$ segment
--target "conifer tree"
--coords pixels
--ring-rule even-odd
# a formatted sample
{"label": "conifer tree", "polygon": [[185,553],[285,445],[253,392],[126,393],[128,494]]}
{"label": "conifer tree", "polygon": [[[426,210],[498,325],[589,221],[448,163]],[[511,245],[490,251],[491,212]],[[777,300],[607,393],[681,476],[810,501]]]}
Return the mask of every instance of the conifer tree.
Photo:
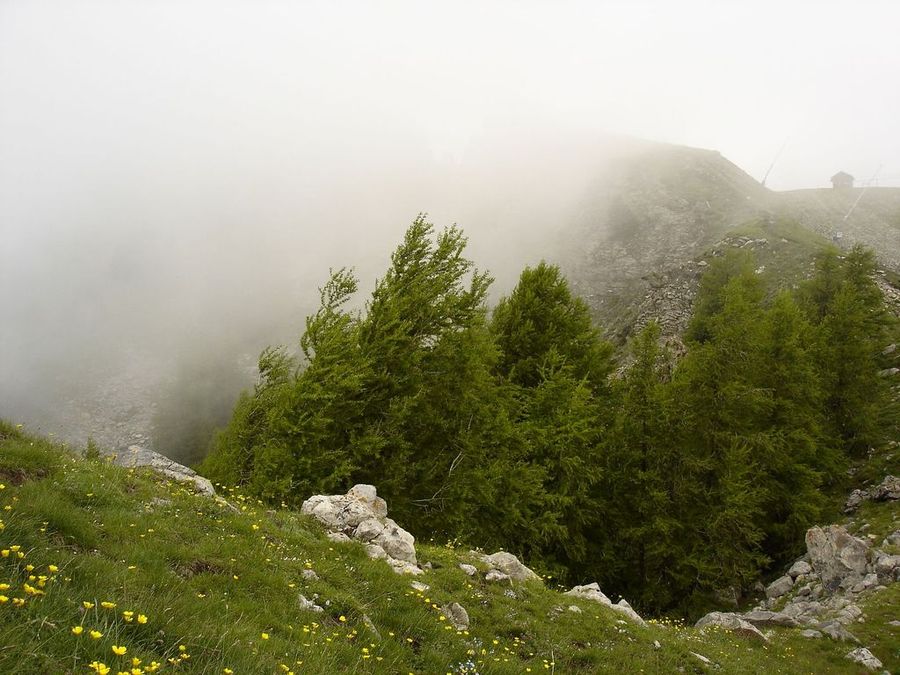
{"label": "conifer tree", "polygon": [[599,390],[606,386],[606,379],[611,369],[612,346],[601,338],[599,332],[593,325],[588,308],[584,301],[572,295],[569,285],[557,266],[541,262],[537,267],[524,269],[516,287],[509,296],[500,300],[493,312],[491,326],[500,350],[499,372],[515,384],[526,387],[536,387],[542,379],[541,370],[547,359],[565,364],[575,378],[586,378],[592,388]]}
{"label": "conifer tree", "polygon": [[602,542],[602,569],[605,582],[638,606],[654,612],[669,607],[678,597],[677,562],[684,526],[678,519],[682,495],[677,482],[683,471],[680,454],[671,439],[670,403],[667,399],[665,374],[668,369],[668,358],[659,345],[660,327],[652,321],[634,339],[631,346],[634,361],[619,384],[616,399],[619,403],[614,423],[604,443],[602,480],[599,493],[605,518],[598,533]]}

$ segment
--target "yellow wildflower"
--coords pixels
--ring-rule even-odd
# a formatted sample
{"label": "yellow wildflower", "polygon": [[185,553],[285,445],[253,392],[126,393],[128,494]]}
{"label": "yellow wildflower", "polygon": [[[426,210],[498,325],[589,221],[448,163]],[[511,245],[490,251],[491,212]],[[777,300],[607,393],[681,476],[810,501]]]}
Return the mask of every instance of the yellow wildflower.
{"label": "yellow wildflower", "polygon": [[79,625],[80,626],[74,626],[71,628],[71,632],[75,635],[81,635],[83,631],[83,627]]}
{"label": "yellow wildflower", "polygon": [[95,630],[91,630],[89,634],[92,639],[99,639],[103,637],[103,633],[99,631]]}
{"label": "yellow wildflower", "polygon": [[127,647],[123,646],[112,645],[112,649],[113,653],[120,656],[125,654],[127,651]]}

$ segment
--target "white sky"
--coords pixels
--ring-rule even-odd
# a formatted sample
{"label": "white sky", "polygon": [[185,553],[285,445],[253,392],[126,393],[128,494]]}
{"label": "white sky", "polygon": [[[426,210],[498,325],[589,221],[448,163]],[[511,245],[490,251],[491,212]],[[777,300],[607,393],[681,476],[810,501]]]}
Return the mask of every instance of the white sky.
{"label": "white sky", "polygon": [[0,13],[0,147],[8,157],[37,152],[47,162],[62,162],[61,170],[82,171],[90,160],[125,169],[135,162],[173,161],[251,163],[263,172],[298,147],[299,139],[328,155],[339,137],[365,157],[372,135],[422,143],[439,157],[463,158],[471,141],[504,128],[619,132],[652,139],[717,149],[755,177],[760,178],[784,141],[788,142],[768,182],[777,189],[819,186],[838,168],[867,178],[883,163],[882,176],[900,177],[900,2],[810,0],[756,1],[500,2],[420,2],[113,0],[108,2],[1,0]]}

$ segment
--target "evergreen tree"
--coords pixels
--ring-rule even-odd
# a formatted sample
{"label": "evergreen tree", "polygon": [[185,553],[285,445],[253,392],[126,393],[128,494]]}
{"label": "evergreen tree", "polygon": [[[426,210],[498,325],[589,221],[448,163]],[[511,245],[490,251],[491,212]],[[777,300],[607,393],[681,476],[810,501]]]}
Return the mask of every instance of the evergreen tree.
{"label": "evergreen tree", "polygon": [[885,311],[882,294],[874,280],[875,260],[873,253],[860,246],[855,246],[842,261],[833,249],[818,258],[816,274],[802,291],[808,313],[816,323],[817,337],[817,362],[825,390],[825,410],[831,433],[838,439],[849,454],[861,454],[880,437],[882,425],[879,412],[887,407],[889,397],[885,383],[878,375],[878,356],[885,343],[889,319]]}
{"label": "evergreen tree", "polygon": [[679,521],[682,495],[677,482],[683,475],[680,454],[671,439],[670,403],[667,399],[665,374],[668,370],[668,357],[659,347],[660,330],[657,323],[651,321],[632,342],[631,349],[634,361],[617,387],[618,406],[614,423],[604,443],[602,479],[599,492],[604,518],[598,533],[602,543],[602,574],[606,584],[645,610],[658,611],[673,606],[684,581],[677,579],[677,561],[685,524]]}
{"label": "evergreen tree", "polygon": [[548,360],[565,364],[575,378],[585,378],[595,391],[604,388],[611,368],[612,346],[601,339],[599,332],[593,325],[587,305],[579,298],[573,296],[567,282],[557,266],[541,262],[537,267],[524,269],[516,287],[509,297],[500,300],[493,312],[491,327],[500,350],[499,372],[515,384],[526,387],[536,387],[542,380],[541,370]]}
{"label": "evergreen tree", "polygon": [[701,279],[699,288],[694,302],[693,313],[686,335],[688,340],[702,343],[709,339],[711,328],[709,323],[712,318],[721,312],[724,302],[724,289],[732,279],[739,277],[750,278],[755,267],[755,259],[749,251],[728,249],[724,256],[713,259]]}
{"label": "evergreen tree", "polygon": [[572,294],[558,267],[542,262],[537,267],[524,270],[516,287],[508,297],[501,299],[493,313],[491,328],[500,352],[496,370],[507,382],[519,406],[516,420],[525,440],[528,463],[541,469],[544,475],[542,490],[546,500],[544,519],[531,546],[531,553],[559,572],[562,565],[572,574],[583,568],[592,555],[596,524],[603,518],[595,488],[600,476],[601,440],[609,418],[609,389],[607,381],[611,366],[612,346],[601,339],[599,332],[593,325],[586,304]]}

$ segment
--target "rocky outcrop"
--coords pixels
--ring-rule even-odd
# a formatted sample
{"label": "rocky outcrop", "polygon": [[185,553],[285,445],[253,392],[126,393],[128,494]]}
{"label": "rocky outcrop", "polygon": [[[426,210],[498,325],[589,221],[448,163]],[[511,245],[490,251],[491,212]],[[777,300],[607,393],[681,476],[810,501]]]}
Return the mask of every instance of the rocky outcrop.
{"label": "rocky outcrop", "polygon": [[581,598],[599,603],[616,611],[626,617],[633,622],[643,626],[646,625],[645,621],[637,614],[626,600],[622,599],[617,603],[614,604],[600,589],[599,585],[595,582],[590,584],[574,587],[565,593],[565,595]]}
{"label": "rocky outcrop", "polygon": [[815,527],[808,530],[805,537],[810,564],[827,590],[834,591],[841,587],[850,588],[861,580],[866,573],[866,568],[869,561],[869,548],[867,543],[849,534],[843,526],[831,525],[825,528]]}
{"label": "rocky outcrop", "polygon": [[124,451],[109,456],[112,462],[117,465],[128,468],[138,468],[145,467],[157,472],[177,481],[192,484],[196,491],[207,496],[216,496],[215,490],[211,482],[191,469],[172,460],[152,450],[136,445],[131,445]]}
{"label": "rocky outcrop", "polygon": [[888,475],[879,485],[866,489],[858,489],[853,491],[848,498],[844,508],[844,512],[849,514],[855,512],[864,501],[887,501],[900,500],[900,477],[896,477],[892,475]]}
{"label": "rocky outcrop", "polygon": [[332,538],[345,541],[354,540],[364,544],[368,555],[373,558],[385,560],[396,572],[404,574],[421,574],[422,570],[418,567],[414,545],[414,537],[387,516],[387,503],[378,496],[375,486],[360,484],[350,489],[345,495],[314,495],[302,503],[301,512],[314,517],[325,526]]}
{"label": "rocky outcrop", "polygon": [[[863,538],[854,536],[843,526],[831,525],[824,527],[813,527],[806,532],[807,553],[790,566],[786,573],[765,588],[766,599],[750,612],[735,614],[712,613],[698,622],[698,626],[711,624],[737,631],[742,629],[741,621],[759,628],[777,626],[801,629],[801,636],[811,639],[829,638],[836,641],[859,644],[860,640],[853,634],[853,627],[867,620],[858,602],[865,594],[878,592],[891,583],[900,580],[900,556],[889,548],[900,544],[900,530],[885,537],[881,544],[886,550],[876,548],[874,535]],[[848,503],[854,510],[862,502],[855,498],[863,493],[864,499],[883,500],[896,499],[896,478],[888,476],[878,486],[853,493]],[[848,654],[848,658],[869,669],[880,670],[881,664],[868,650],[861,646]],[[864,532],[869,525],[863,524],[859,529]]]}
{"label": "rocky outcrop", "polygon": [[754,625],[737,614],[733,613],[711,612],[700,619],[695,625],[697,628],[716,627],[750,639],[762,642],[768,642],[767,638]]}

